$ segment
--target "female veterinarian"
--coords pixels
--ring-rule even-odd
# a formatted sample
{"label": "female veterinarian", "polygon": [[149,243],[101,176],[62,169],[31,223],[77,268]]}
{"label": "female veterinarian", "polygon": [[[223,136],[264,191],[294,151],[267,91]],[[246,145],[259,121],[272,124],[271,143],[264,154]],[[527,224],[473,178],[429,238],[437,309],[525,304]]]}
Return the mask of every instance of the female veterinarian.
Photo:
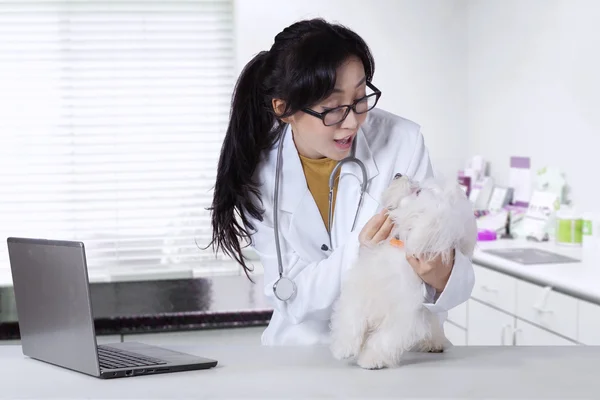
{"label": "female veterinarian", "polygon": [[[374,107],[382,92],[373,84],[374,62],[368,46],[357,34],[344,27],[316,19],[294,23],[277,35],[270,50],[259,53],[246,66],[238,80],[233,98],[230,119],[220,158],[212,207],[213,245],[236,259],[249,272],[240,250],[249,242],[260,257],[264,270],[264,292],[272,302],[275,312],[261,339],[264,345],[302,345],[329,343],[329,319],[345,273],[351,267],[360,246],[376,243],[388,237],[393,224],[380,209],[378,201],[382,192],[398,173],[419,181],[433,173],[424,139],[417,124]],[[446,266],[440,260],[427,263],[409,256],[409,262],[424,282],[424,305],[445,319],[446,312],[469,298],[474,282],[471,261],[456,250],[454,260]],[[330,182],[332,187],[330,208]]]}

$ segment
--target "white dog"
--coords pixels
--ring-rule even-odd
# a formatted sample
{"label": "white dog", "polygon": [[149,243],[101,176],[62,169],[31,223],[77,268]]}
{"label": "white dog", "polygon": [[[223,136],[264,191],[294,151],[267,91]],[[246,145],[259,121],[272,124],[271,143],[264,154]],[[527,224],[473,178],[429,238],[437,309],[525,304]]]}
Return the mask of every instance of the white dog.
{"label": "white dog", "polygon": [[406,260],[406,253],[422,259],[432,259],[440,255],[445,262],[452,259],[454,249],[459,249],[466,257],[471,257],[475,248],[477,235],[476,222],[472,205],[456,181],[445,181],[432,178],[420,183],[414,182],[398,174],[383,195],[383,204],[395,224],[391,235],[399,242],[385,241],[372,248],[361,247],[356,263],[350,270],[342,285],[341,295],[334,307],[330,328],[332,337],[331,350],[336,359],[355,359],[360,367],[371,369],[397,366],[404,352],[412,350],[442,352],[446,339],[441,324],[437,317],[421,304],[425,301],[423,282]]}

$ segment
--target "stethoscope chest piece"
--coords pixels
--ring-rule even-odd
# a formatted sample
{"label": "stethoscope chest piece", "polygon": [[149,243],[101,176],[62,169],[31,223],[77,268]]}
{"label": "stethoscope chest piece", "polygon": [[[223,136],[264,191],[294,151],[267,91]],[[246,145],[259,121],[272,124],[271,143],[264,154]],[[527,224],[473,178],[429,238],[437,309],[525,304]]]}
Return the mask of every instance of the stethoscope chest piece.
{"label": "stethoscope chest piece", "polygon": [[280,277],[273,286],[273,290],[277,298],[282,301],[286,301],[290,299],[295,295],[296,291],[296,286],[294,282],[290,279],[285,277]]}

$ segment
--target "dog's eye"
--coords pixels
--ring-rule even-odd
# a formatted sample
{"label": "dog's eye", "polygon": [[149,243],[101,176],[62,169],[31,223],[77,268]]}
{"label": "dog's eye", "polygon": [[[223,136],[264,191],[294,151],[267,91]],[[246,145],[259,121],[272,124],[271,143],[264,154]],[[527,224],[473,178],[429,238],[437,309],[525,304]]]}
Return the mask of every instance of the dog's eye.
{"label": "dog's eye", "polygon": [[416,196],[420,196],[419,195],[421,191],[421,189],[419,189],[415,192]]}

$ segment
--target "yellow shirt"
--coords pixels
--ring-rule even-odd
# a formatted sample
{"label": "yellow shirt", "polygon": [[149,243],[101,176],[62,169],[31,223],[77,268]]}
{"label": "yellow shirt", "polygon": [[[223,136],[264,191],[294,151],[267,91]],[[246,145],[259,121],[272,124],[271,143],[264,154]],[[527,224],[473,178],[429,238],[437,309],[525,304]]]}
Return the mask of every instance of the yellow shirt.
{"label": "yellow shirt", "polygon": [[[299,155],[304,172],[309,191],[310,191],[316,203],[326,228],[329,232],[328,219],[328,213],[329,177],[338,161],[327,158],[312,159]],[[332,216],[335,209],[335,201],[337,193],[339,171],[338,169],[336,176],[334,187],[332,205]]]}

